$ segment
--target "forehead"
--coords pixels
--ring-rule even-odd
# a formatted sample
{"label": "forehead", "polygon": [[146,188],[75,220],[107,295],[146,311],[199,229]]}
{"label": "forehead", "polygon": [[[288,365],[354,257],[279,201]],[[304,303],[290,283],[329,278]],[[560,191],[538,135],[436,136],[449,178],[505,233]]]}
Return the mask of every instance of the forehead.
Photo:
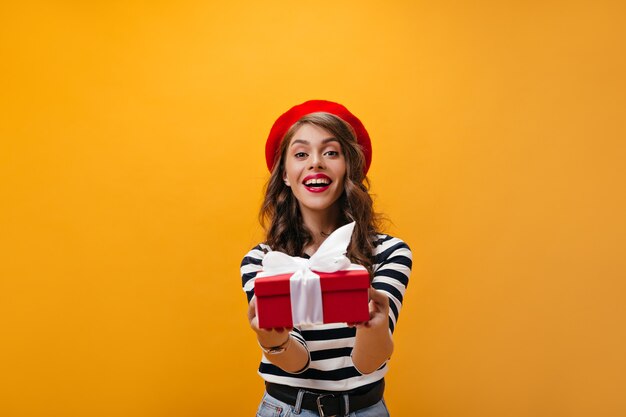
{"label": "forehead", "polygon": [[338,139],[331,132],[324,128],[313,124],[305,123],[296,130],[290,141],[289,146],[299,143],[312,145],[329,143],[330,142],[334,142],[338,143]]}

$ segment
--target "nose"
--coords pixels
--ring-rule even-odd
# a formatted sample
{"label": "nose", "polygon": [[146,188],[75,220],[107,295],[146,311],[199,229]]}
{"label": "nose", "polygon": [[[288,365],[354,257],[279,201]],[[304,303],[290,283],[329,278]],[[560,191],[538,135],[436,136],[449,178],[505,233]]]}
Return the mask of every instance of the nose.
{"label": "nose", "polygon": [[323,169],[324,167],[324,162],[321,154],[317,152],[316,152],[314,153],[313,153],[310,159],[310,169]]}

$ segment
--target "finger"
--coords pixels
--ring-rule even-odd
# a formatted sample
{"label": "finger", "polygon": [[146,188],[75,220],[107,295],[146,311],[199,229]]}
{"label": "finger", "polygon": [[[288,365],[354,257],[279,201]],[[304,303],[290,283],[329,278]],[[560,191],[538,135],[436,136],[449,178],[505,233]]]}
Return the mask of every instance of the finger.
{"label": "finger", "polygon": [[257,332],[261,331],[263,329],[259,329],[258,324],[258,320],[256,316],[250,320],[250,324],[251,328]]}
{"label": "finger", "polygon": [[249,304],[248,313],[248,317],[249,321],[253,321],[251,320],[256,317],[256,296],[255,298],[254,295]]}
{"label": "finger", "polygon": [[371,300],[380,305],[386,306],[389,304],[389,300],[387,296],[383,293],[380,291],[378,291],[372,287],[370,287],[369,290],[369,295]]}
{"label": "finger", "polygon": [[355,323],[354,326],[357,330],[360,329],[364,328],[368,328],[372,325],[370,325],[370,321],[365,321],[367,322],[363,322]]}

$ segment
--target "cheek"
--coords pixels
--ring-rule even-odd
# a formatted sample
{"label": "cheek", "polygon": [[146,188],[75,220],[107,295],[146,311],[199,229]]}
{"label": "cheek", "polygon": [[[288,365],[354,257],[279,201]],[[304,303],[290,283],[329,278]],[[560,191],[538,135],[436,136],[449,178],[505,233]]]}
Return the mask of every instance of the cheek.
{"label": "cheek", "polygon": [[339,173],[338,177],[340,177],[342,182],[343,182],[348,175],[347,168],[345,164],[343,166],[339,167],[338,172]]}

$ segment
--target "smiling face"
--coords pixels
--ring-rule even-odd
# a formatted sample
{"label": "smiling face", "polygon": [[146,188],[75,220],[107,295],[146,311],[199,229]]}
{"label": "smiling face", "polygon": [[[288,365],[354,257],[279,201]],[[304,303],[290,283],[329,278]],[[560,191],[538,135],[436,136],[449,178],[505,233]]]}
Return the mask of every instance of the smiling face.
{"label": "smiling face", "polygon": [[283,179],[298,201],[302,213],[306,216],[307,212],[330,212],[337,209],[336,205],[344,189],[344,178],[346,174],[346,161],[339,141],[326,129],[306,122],[298,128],[293,135],[287,147],[284,157],[284,168]]}

